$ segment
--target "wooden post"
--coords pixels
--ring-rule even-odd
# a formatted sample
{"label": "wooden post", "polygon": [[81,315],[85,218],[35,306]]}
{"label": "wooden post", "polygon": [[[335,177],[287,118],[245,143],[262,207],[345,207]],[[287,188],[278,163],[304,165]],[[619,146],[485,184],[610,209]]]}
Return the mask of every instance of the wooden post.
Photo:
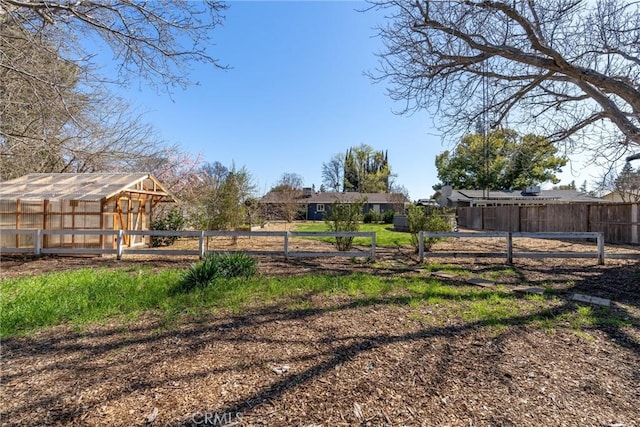
{"label": "wooden post", "polygon": [[424,260],[424,233],[423,231],[419,231],[418,237],[419,239],[419,261],[421,264]]}
{"label": "wooden post", "polygon": [[289,238],[290,232],[288,231],[285,232],[284,241],[284,255],[287,260],[289,251],[288,248]]}
{"label": "wooden post", "polygon": [[37,229],[36,232],[34,246],[34,251],[36,256],[40,256],[41,255],[42,241],[42,229]]}
{"label": "wooden post", "polygon": [[631,244],[640,244],[639,237],[639,205],[640,204],[636,203],[631,205]]}
{"label": "wooden post", "polygon": [[603,232],[599,232],[597,236],[597,243],[598,261],[598,265],[604,265],[604,234]]}
{"label": "wooden post", "polygon": [[203,259],[205,255],[204,235],[205,232],[202,230],[200,231],[199,242],[199,259]]}
{"label": "wooden post", "polygon": [[[44,199],[43,202],[42,206],[43,212],[43,229],[49,229],[48,222],[49,218],[48,217],[48,213],[50,205],[50,203],[48,199]],[[44,248],[48,248],[49,244],[48,240],[48,235],[44,235],[43,237],[42,246]]]}
{"label": "wooden post", "polygon": [[[72,223],[71,229],[75,231],[76,227],[76,207],[78,202],[75,200],[70,200],[69,202],[71,207]],[[75,234],[72,234],[71,237],[72,238],[71,245],[72,243],[72,248],[75,248]],[[86,245],[86,238],[84,238],[84,242]]]}
{"label": "wooden post", "polygon": [[[133,211],[132,213],[133,205],[133,201],[130,195],[127,201],[127,230],[135,230],[135,224],[131,223],[133,222]],[[128,237],[127,246],[130,247],[133,245],[133,241],[135,237],[136,236],[126,236]]]}
{"label": "wooden post", "polygon": [[[17,199],[16,202],[16,229],[19,230],[21,229],[21,199]],[[15,236],[15,242],[16,248],[20,248],[20,235],[18,232]]]}
{"label": "wooden post", "polygon": [[[105,212],[107,205],[107,203],[105,199],[104,199],[100,201],[100,224],[99,226],[101,230],[105,230]],[[99,239],[100,248],[103,249],[105,248],[105,236],[102,234],[100,234]]]}
{"label": "wooden post", "polygon": [[371,246],[372,244],[371,251],[371,260],[375,260],[376,250],[376,233],[374,232],[372,232],[372,241]]}
{"label": "wooden post", "polygon": [[507,232],[507,264],[513,264],[513,245],[512,232]]}
{"label": "wooden post", "polygon": [[116,252],[117,260],[121,260],[123,255],[123,244],[124,230],[120,229],[118,232],[116,240],[117,244],[116,245]]}

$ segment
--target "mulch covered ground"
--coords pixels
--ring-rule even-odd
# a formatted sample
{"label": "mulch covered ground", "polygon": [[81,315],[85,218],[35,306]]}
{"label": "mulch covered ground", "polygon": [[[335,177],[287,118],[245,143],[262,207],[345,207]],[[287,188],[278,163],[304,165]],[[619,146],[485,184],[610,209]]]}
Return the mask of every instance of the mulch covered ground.
{"label": "mulch covered ground", "polygon": [[[242,313],[217,312],[205,317],[183,318],[167,325],[150,315],[133,323],[117,322],[75,330],[65,326],[2,342],[2,381],[0,391],[1,425],[101,425],[108,426],[155,425],[332,426],[336,425],[399,426],[542,426],[640,426],[640,260],[610,261],[598,267],[594,260],[517,260],[518,273],[507,285],[553,286],[559,298],[544,302],[552,317],[575,312],[579,306],[568,298],[575,292],[612,299],[612,311],[632,322],[633,326],[601,325],[577,330],[570,325],[548,328],[539,326],[540,305],[523,297],[517,301],[522,313],[496,325],[465,321],[459,310],[465,300],[444,304],[407,305],[400,295],[377,299],[310,294],[252,308]],[[392,248],[381,252],[375,264],[336,258],[292,260],[261,258],[260,272],[276,276],[320,272],[339,275],[357,271],[393,276],[398,274],[428,276],[427,270],[417,267],[412,253]],[[3,277],[88,265],[114,268],[135,262],[146,262],[158,268],[188,266],[194,259],[116,261],[109,259],[54,258],[37,260],[5,258],[0,265]],[[480,259],[438,261],[454,263],[476,274],[491,270],[503,260]],[[468,286],[463,281],[453,278],[452,286]]]}

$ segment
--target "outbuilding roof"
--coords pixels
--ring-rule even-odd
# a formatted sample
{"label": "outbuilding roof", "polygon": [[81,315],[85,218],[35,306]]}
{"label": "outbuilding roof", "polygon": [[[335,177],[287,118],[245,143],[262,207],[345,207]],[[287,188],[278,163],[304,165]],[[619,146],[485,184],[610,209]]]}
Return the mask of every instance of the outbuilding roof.
{"label": "outbuilding roof", "polygon": [[124,192],[157,197],[164,201],[173,201],[174,199],[167,190],[158,180],[148,173],[32,173],[18,178],[0,183],[0,200],[71,200],[98,201],[107,199]]}
{"label": "outbuilding roof", "polygon": [[536,194],[526,194],[520,191],[510,191],[492,190],[487,193],[482,190],[472,190],[463,189],[459,190],[452,190],[451,194],[446,198],[452,202],[469,202],[474,201],[495,202],[535,202],[539,203],[550,202],[561,202],[565,203],[586,202],[602,202],[602,199],[574,190],[542,190]]}

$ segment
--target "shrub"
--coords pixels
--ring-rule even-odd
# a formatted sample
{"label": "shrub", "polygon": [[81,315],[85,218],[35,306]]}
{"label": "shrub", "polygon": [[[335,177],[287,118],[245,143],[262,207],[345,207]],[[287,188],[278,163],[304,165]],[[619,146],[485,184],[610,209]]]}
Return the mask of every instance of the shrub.
{"label": "shrub", "polygon": [[363,223],[367,223],[367,224],[371,223],[375,223],[379,222],[380,218],[379,219],[379,214],[373,211],[368,211],[370,212],[365,213],[363,217]]}
{"label": "shrub", "polygon": [[[419,251],[419,240],[418,233],[421,231],[444,232],[451,230],[451,222],[446,213],[441,209],[433,207],[423,207],[412,205],[407,209],[407,218],[409,230],[411,237],[411,241],[416,251]],[[425,238],[424,245],[425,250],[430,250],[434,243],[441,239],[435,238]]]}
{"label": "shrub", "polygon": [[[329,214],[324,217],[329,231],[336,232],[351,232],[358,231],[360,222],[362,219],[362,213],[365,200],[361,200],[353,203],[345,203],[337,202],[332,204],[330,210]],[[340,251],[347,251],[351,249],[353,245],[353,237],[336,237],[336,248]]]}
{"label": "shrub", "polygon": [[391,210],[387,210],[389,211],[385,211],[382,215],[382,221],[386,224],[393,224],[394,221],[395,211]]}
{"label": "shrub", "polygon": [[[150,222],[150,230],[175,231],[183,230],[186,220],[180,211],[176,208],[171,208],[170,210],[162,215],[158,218]],[[179,237],[177,236],[152,236],[151,243],[152,247],[167,246],[172,245]]]}
{"label": "shrub", "polygon": [[189,268],[179,285],[180,291],[189,291],[199,288],[203,288],[207,286],[217,279],[226,279],[238,277],[250,277],[254,275],[256,271],[256,262],[252,257],[240,252],[234,252],[230,253],[213,253],[207,254],[203,260]]}

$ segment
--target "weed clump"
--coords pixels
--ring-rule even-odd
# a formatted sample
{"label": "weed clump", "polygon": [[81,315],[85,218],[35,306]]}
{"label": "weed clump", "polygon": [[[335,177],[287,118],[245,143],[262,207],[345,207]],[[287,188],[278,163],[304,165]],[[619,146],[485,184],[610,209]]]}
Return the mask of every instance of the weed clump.
{"label": "weed clump", "polygon": [[203,260],[189,268],[178,286],[180,291],[187,292],[196,289],[203,288],[209,285],[217,279],[227,279],[241,277],[247,278],[255,275],[256,269],[256,261],[251,257],[241,252],[233,252],[229,253],[213,253],[207,254]]}

